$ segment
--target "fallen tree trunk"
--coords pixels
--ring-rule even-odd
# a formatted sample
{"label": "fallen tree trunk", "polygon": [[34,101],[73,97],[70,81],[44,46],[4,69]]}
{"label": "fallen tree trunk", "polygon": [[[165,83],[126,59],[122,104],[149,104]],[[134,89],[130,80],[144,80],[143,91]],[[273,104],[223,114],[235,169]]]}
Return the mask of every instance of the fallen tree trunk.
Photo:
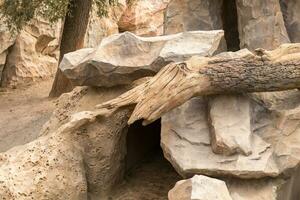
{"label": "fallen tree trunk", "polygon": [[144,119],[144,125],[148,124],[159,118],[165,113],[178,106],[195,96],[228,93],[242,93],[259,92],[278,91],[297,88],[300,88],[300,44],[285,44],[272,51],[268,51],[261,49],[257,49],[254,54],[245,49],[237,52],[227,52],[211,58],[203,57],[194,57],[186,62],[169,64],[165,67],[153,78],[113,100],[97,106],[99,108],[116,109],[123,106],[136,105],[128,123],[131,124],[137,120]]}

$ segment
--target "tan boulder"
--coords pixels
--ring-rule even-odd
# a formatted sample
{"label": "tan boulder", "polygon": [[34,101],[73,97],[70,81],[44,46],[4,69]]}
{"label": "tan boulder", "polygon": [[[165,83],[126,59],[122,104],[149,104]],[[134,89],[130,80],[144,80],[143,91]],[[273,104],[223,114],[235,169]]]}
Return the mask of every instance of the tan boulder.
{"label": "tan boulder", "polygon": [[127,6],[125,0],[119,0],[117,6],[114,6],[110,8],[109,7],[108,16],[98,17],[96,8],[93,9],[90,15],[89,23],[87,29],[85,36],[84,43],[84,47],[87,48],[91,48],[95,47],[100,43],[102,39],[110,35],[115,34],[119,32],[118,22],[120,19],[124,11],[126,10]]}
{"label": "tan boulder", "polygon": [[164,12],[169,1],[170,0],[146,0],[148,1],[141,0],[137,0],[139,1],[134,1],[130,4],[129,4],[127,8],[118,22],[118,27],[121,32],[129,31],[137,35],[144,36],[154,36],[163,35],[164,16]]}
{"label": "tan boulder", "polygon": [[58,44],[58,40],[60,32],[60,23],[51,26],[49,23],[41,19],[35,19],[19,33],[14,41],[14,44],[11,48],[7,57],[5,66],[2,77],[3,78],[2,83],[3,86],[12,86],[33,81],[37,79],[43,79],[48,78],[53,75],[56,71],[57,66]]}
{"label": "tan boulder", "polygon": [[[125,169],[126,142],[127,126],[127,122],[130,111],[129,109],[123,109],[108,117],[100,117],[95,120],[86,123],[80,127],[72,129],[74,130],[69,137],[71,136],[70,143],[78,143],[79,147],[81,150],[81,156],[85,163],[85,174],[88,186],[88,192],[90,196],[94,196],[96,199],[105,196],[111,189],[111,188],[122,180]],[[108,89],[102,88],[77,87],[70,93],[63,94],[57,102],[57,108],[48,122],[44,126],[41,132],[41,136],[50,136],[59,129],[69,123],[72,119],[74,115],[78,115],[78,113],[85,112],[91,113],[86,120],[89,121],[97,114],[94,107],[98,102],[104,102],[113,98],[128,90],[128,88],[124,87],[112,88]]]}
{"label": "tan boulder", "polygon": [[87,186],[84,163],[80,147],[77,143],[72,140],[70,132],[62,132],[59,130],[56,132],[50,135],[40,137],[36,140],[27,144],[21,146],[17,146],[5,152],[0,154],[0,193],[1,199],[10,199],[27,200],[31,199],[72,200],[83,200],[87,199]]}

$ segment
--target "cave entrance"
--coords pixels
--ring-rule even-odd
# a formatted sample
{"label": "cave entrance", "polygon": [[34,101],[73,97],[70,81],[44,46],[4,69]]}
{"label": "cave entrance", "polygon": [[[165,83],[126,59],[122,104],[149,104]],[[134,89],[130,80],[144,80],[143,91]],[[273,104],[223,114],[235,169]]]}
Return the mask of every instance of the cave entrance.
{"label": "cave entrance", "polygon": [[141,121],[136,122],[129,127],[126,140],[127,151],[126,160],[126,172],[124,178],[123,184],[121,184],[110,194],[110,199],[133,199],[145,199],[145,194],[148,199],[167,199],[168,192],[178,180],[182,179],[177,173],[170,163],[165,159],[160,146],[161,120],[160,119],[147,126],[143,126]]}
{"label": "cave entrance", "polygon": [[153,156],[153,154],[160,154],[162,151],[160,145],[160,135],[161,125],[161,121],[160,119],[149,125],[145,126],[142,125],[142,121],[138,121],[131,125],[128,130],[126,142],[127,146],[126,163],[126,171],[128,171],[138,165],[150,156]]}

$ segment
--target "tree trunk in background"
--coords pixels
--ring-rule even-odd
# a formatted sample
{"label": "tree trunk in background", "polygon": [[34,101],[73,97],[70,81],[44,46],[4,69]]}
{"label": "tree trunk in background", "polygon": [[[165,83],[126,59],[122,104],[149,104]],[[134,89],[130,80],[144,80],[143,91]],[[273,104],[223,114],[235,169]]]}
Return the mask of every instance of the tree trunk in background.
{"label": "tree trunk in background", "polygon": [[[60,52],[59,63],[60,63],[64,55],[64,54],[83,48],[85,35],[89,19],[89,15],[91,10],[92,4],[92,0],[71,0],[69,7],[69,12],[66,16],[63,29],[60,48]],[[73,87],[71,83],[63,74],[58,67],[52,88],[49,97],[58,97],[63,93],[71,91]]]}

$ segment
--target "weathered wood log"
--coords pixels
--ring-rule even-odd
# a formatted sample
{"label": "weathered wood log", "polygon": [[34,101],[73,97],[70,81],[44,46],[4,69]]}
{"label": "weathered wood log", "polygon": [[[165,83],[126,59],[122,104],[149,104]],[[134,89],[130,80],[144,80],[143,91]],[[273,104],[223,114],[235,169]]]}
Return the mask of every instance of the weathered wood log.
{"label": "weathered wood log", "polygon": [[246,93],[257,92],[278,91],[297,88],[300,88],[300,43],[296,44],[285,44],[272,51],[268,51],[261,49],[257,49],[254,54],[245,49],[237,52],[231,52],[223,53],[211,58],[203,57],[194,57],[185,62],[179,63],[172,63],[163,68],[158,74],[146,82],[120,96],[113,100],[97,106],[99,108],[116,109],[123,106],[136,105],[132,114],[128,122],[130,124],[138,120],[143,119],[145,125],[150,123],[161,117],[165,113],[178,106],[195,96],[216,94],[235,93]]}

